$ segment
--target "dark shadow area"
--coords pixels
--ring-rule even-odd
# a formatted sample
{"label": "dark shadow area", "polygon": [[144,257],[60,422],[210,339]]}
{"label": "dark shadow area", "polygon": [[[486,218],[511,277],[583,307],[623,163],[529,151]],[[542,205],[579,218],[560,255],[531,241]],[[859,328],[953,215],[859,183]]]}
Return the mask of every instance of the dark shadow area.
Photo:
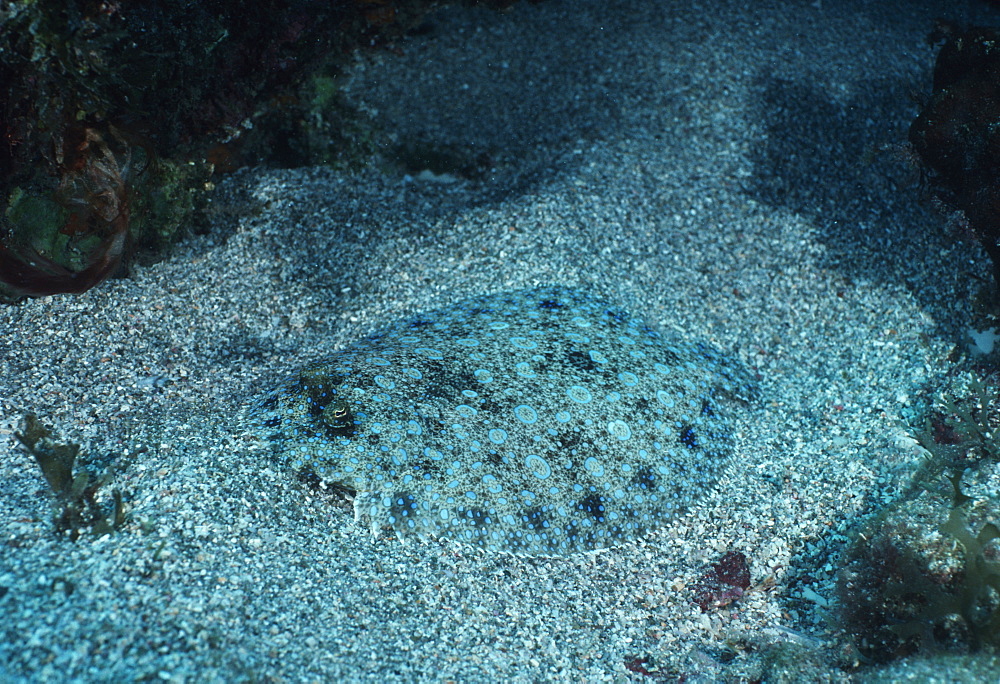
{"label": "dark shadow area", "polygon": [[[668,37],[683,18],[672,14],[671,3],[612,2],[602,6],[574,6],[571,11],[558,3],[524,4],[502,16],[483,8],[447,8],[427,17],[415,42],[404,44],[401,58],[380,67],[380,80],[367,79],[362,99],[379,112],[376,119],[381,130],[391,133],[395,143],[381,152],[397,173],[415,176],[423,171],[451,175],[477,183],[476,206],[491,205],[513,195],[529,194],[562,173],[571,173],[582,157],[572,150],[592,142],[622,135],[636,103],[663,96],[650,92],[649,76],[643,70],[642,44],[630,44],[627,37],[638,27],[661,26]],[[604,52],[635,52],[636,70],[616,73],[599,55]],[[432,73],[434,77],[407,82],[405,73]],[[525,43],[534,46],[530,53],[523,50]]]}
{"label": "dark shadow area", "polygon": [[[927,309],[941,306],[921,284],[929,277],[965,277],[943,271],[950,267],[935,256],[956,238],[948,236],[941,217],[932,212],[918,186],[919,172],[906,152],[907,127],[916,114],[915,85],[895,80],[870,81],[864,101],[856,97],[842,102],[812,83],[768,80],[758,111],[767,131],[753,159],[756,171],[746,193],[755,200],[800,214],[817,227],[817,240],[827,247],[825,267],[838,270],[847,278],[889,283],[905,283]],[[948,320],[951,315],[939,310],[932,312],[938,320]]]}

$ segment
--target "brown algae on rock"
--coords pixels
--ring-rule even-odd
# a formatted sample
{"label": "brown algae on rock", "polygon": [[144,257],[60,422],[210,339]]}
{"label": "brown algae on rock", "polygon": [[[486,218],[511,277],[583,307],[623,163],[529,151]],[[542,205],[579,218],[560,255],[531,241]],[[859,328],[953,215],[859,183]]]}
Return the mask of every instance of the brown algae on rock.
{"label": "brown algae on rock", "polygon": [[271,442],[279,459],[328,483],[353,490],[356,519],[368,519],[373,533],[390,526],[401,539],[449,538],[487,550],[530,556],[555,556],[607,548],[639,537],[670,520],[714,484],[731,455],[732,443],[726,412],[750,391],[737,366],[706,346],[672,341],[621,309],[577,289],[551,286],[477,297],[397,323],[301,371],[291,381],[265,397],[251,411],[255,431]]}

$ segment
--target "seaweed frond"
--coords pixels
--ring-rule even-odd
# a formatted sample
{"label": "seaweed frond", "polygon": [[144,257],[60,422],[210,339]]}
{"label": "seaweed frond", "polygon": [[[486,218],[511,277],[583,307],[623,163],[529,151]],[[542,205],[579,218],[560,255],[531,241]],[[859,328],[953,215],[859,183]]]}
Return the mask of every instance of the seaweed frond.
{"label": "seaweed frond", "polygon": [[908,492],[866,522],[847,551],[838,582],[840,624],[854,636],[858,654],[867,662],[884,662],[924,650],[974,651],[1000,647],[1000,532],[1000,496],[989,490],[971,496],[963,490],[963,479],[1000,463],[1000,400],[994,386],[976,379],[963,390],[962,398],[948,396],[915,436],[927,454]]}
{"label": "seaweed frond", "polygon": [[120,528],[125,521],[123,498],[117,489],[111,491],[112,501],[111,510],[107,512],[97,499],[98,491],[113,479],[109,471],[98,477],[84,469],[74,475],[74,466],[81,447],[77,444],[59,442],[48,429],[31,413],[24,417],[22,432],[15,432],[15,437],[34,458],[55,498],[56,512],[53,520],[57,533],[69,536],[72,541],[78,539],[82,530],[90,529],[94,534],[101,535]]}

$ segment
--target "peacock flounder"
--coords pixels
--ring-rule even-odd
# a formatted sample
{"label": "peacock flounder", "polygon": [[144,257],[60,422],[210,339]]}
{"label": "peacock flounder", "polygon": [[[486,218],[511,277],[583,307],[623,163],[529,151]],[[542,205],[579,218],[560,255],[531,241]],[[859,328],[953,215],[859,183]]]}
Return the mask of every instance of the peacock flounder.
{"label": "peacock flounder", "polygon": [[531,556],[554,556],[606,548],[639,537],[672,518],[715,482],[730,456],[732,441],[725,412],[746,390],[738,369],[707,347],[670,341],[637,318],[580,290],[550,286],[516,292],[481,296],[395,324],[299,372],[292,381],[267,396],[252,411],[257,430],[272,443],[280,459],[331,484],[354,491],[355,517],[369,520],[372,533],[389,526],[402,538],[451,538],[488,550]]}

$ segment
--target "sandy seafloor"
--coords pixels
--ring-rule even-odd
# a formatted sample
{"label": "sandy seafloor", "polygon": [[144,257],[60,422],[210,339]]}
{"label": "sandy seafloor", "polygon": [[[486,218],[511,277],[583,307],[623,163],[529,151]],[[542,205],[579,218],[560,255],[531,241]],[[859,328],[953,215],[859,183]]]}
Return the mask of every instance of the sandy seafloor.
{"label": "sandy seafloor", "polygon": [[[904,487],[920,454],[900,440],[900,425],[919,416],[954,365],[948,355],[961,348],[984,258],[975,246],[955,239],[921,197],[914,171],[894,154],[929,87],[935,51],[924,41],[936,18],[996,24],[1000,16],[981,2],[784,2],[549,1],[504,12],[455,8],[440,12],[397,53],[360,56],[347,85],[351,98],[374,116],[384,138],[402,145],[486,154],[495,170],[476,180],[407,175],[383,166],[352,174],[317,168],[244,171],[222,182],[213,201],[213,231],[186,240],[164,261],[78,296],[45,298],[0,310],[0,679],[38,681],[711,681],[782,680],[774,644],[793,643],[800,655],[784,681],[915,678],[963,682],[995,661],[911,659],[880,670],[843,670],[850,656],[831,616],[838,559],[852,525]],[[388,535],[373,542],[336,496],[301,484],[237,424],[242,405],[293,371],[404,315],[479,294],[542,283],[588,286],[678,336],[709,342],[755,370],[763,399],[738,415],[736,454],[716,490],[702,492],[690,512],[645,540],[600,554],[545,560],[486,555],[452,543],[403,544]],[[49,495],[39,470],[11,436],[24,413],[32,411],[99,461],[116,462],[130,522],[116,534],[73,542],[53,538]],[[727,549],[746,553],[757,589],[725,609],[702,614],[690,586]],[[643,657],[649,676],[625,668]]]}

